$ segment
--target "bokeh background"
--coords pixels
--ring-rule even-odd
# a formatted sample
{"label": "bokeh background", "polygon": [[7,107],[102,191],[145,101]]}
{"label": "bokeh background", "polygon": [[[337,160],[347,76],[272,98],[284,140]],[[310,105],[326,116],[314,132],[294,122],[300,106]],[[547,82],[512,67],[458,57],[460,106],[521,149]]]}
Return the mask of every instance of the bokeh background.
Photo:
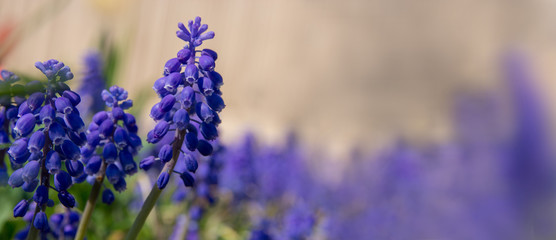
{"label": "bokeh background", "polygon": [[[119,60],[112,82],[129,90],[130,98],[136,101],[141,137],[155,124],[148,116],[150,108],[158,99],[150,87],[161,75],[164,64],[185,43],[176,37],[177,23],[200,16],[216,34],[215,39],[206,42],[204,46],[218,51],[217,68],[224,78],[223,94],[227,107],[222,113],[221,135],[223,144],[233,146],[243,141],[246,133],[252,133],[262,145],[280,145],[293,131],[311,157],[307,161],[316,169],[310,173],[320,180],[339,187],[344,183],[356,156],[373,156],[400,141],[417,145],[444,144],[458,137],[459,122],[454,120],[457,106],[462,97],[479,96],[474,109],[464,115],[487,115],[496,111],[511,112],[513,106],[504,63],[510,55],[517,53],[526,66],[533,95],[540,100],[547,125],[541,132],[552,133],[556,97],[556,1],[548,0],[524,1],[459,1],[309,0],[256,1],[250,0],[215,1],[108,1],[0,1],[0,68],[33,77],[41,76],[32,63],[52,58],[61,60],[72,68],[78,81],[84,66],[83,58],[86,53],[110,46]],[[477,129],[484,134],[476,139],[507,138],[513,123],[505,117],[495,118],[489,123],[479,120]],[[446,163],[448,167],[437,172],[445,174],[458,164]],[[488,131],[494,126],[501,128],[499,137]],[[513,184],[501,184],[489,189],[512,188]],[[77,87],[84,83],[73,81],[70,86]],[[496,102],[495,110],[488,108],[491,101]],[[480,190],[462,187],[474,194]],[[372,179],[362,178],[358,183],[363,184]],[[551,140],[546,141],[547,148],[553,147]],[[363,202],[371,198],[356,196]],[[377,239],[410,239],[393,237]],[[469,181],[464,177],[453,181]],[[478,169],[491,168],[472,165]],[[375,173],[370,170],[360,175]],[[437,183],[446,179],[439,177]]]}

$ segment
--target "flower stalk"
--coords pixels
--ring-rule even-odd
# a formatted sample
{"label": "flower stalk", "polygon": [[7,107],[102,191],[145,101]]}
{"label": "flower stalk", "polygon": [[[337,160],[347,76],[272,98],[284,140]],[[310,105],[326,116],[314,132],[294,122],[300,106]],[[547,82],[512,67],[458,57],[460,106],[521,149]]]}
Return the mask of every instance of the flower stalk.
{"label": "flower stalk", "polygon": [[[143,204],[141,209],[132,226],[126,236],[126,240],[136,239],[146,220],[153,208],[162,191],[163,190],[159,188],[158,183],[155,183],[148,196]],[[176,164],[178,158],[180,154],[180,150],[185,138],[186,130],[181,130],[176,133],[176,138],[172,145],[173,151],[172,159],[166,164],[160,174],[167,173],[171,175]]]}
{"label": "flower stalk", "polygon": [[106,164],[104,159],[99,173],[95,181],[91,190],[89,198],[87,202],[80,221],[75,239],[80,240],[84,239],[89,222],[96,204],[96,202],[101,191],[102,185],[105,175],[106,168]]}

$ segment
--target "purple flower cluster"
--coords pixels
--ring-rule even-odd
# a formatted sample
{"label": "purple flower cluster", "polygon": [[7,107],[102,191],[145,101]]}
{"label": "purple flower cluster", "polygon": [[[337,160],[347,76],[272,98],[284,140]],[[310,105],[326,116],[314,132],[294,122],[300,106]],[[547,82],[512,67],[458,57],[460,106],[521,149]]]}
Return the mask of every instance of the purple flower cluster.
{"label": "purple flower cluster", "polygon": [[[50,217],[50,221],[46,222],[48,231],[47,231],[42,235],[43,239],[46,239],[50,236],[55,239],[59,239],[66,238],[72,239],[75,237],[77,228],[80,218],[80,214],[72,210],[66,209],[65,213],[55,213]],[[27,222],[31,223],[34,215],[34,208],[36,207],[36,203],[32,202],[29,207],[25,209],[19,208],[14,209],[14,216],[18,213],[18,217],[22,217]],[[14,239],[22,240],[27,239],[28,234],[30,227],[26,227],[14,235]],[[41,221],[47,221],[45,213],[40,213],[34,218],[38,218]]]}
{"label": "purple flower cluster", "polygon": [[89,117],[93,114],[101,111],[105,109],[105,104],[102,98],[98,98],[106,87],[106,79],[103,72],[104,68],[104,62],[100,53],[96,52],[90,52],[84,57],[85,68],[81,82],[81,85],[78,91],[82,99],[82,103],[80,104],[79,109],[83,114]]}
{"label": "purple flower cluster", "polygon": [[[188,239],[199,239],[200,234],[199,231],[200,227],[199,226],[201,221],[204,216],[206,211],[217,203],[218,192],[219,176],[223,161],[225,157],[226,151],[224,147],[217,143],[213,154],[208,157],[198,157],[202,160],[199,167],[193,159],[187,159],[181,164],[177,164],[175,170],[178,172],[191,172],[196,173],[194,178],[191,174],[187,178],[181,177],[184,186],[189,187],[194,187],[194,193],[189,195],[192,203],[189,209],[188,214],[189,220],[187,232]],[[185,196],[185,189],[179,188],[173,196],[180,195]],[[190,156],[185,158],[192,158]]]}
{"label": "purple flower cluster", "polygon": [[[143,170],[148,170],[156,160],[167,164],[180,152],[185,150],[191,153],[197,152],[203,156],[211,155],[213,151],[212,141],[218,137],[217,127],[221,122],[218,114],[225,106],[221,96],[220,87],[223,83],[221,75],[214,70],[218,54],[211,49],[196,50],[204,40],[212,39],[214,35],[213,31],[205,32],[209,27],[205,24],[201,24],[201,18],[197,17],[194,21],[189,21],[187,28],[182,22],[178,26],[177,36],[187,42],[186,46],[177,53],[177,57],[167,61],[163,71],[163,77],[155,81],[153,88],[162,100],[151,108],[150,116],[158,123],[147,135],[147,141],[153,144],[157,143],[172,131],[176,131],[175,138],[172,144],[166,144],[161,147],[157,156],[150,156],[141,161],[140,166]],[[169,170],[161,173],[157,181],[157,185],[161,190],[167,185],[175,162]],[[186,186],[192,186],[194,179],[192,175],[193,171],[185,171],[179,174]],[[176,161],[189,161],[188,154],[183,154]],[[192,160],[197,164],[195,159]]]}
{"label": "purple flower cluster", "polygon": [[[124,112],[133,105],[133,101],[128,99],[128,92],[122,88],[117,86],[113,86],[108,89],[102,91],[101,96],[107,107],[112,109],[108,111],[100,111],[94,115],[87,131],[87,140],[85,145],[81,149],[81,153],[84,159],[85,164],[84,171],[89,177],[89,181],[102,180],[105,175],[108,180],[113,186],[116,191],[120,192],[126,189],[125,175],[132,175],[137,172],[137,165],[133,158],[139,151],[142,146],[141,140],[137,133],[138,129],[134,115]],[[109,189],[105,189],[102,196],[103,202],[110,204],[114,199],[114,195]]]}
{"label": "purple flower cluster", "polygon": [[[310,158],[302,153],[302,147],[292,138],[282,147],[257,145],[253,137],[248,135],[243,143],[229,146],[222,175],[221,194],[233,193],[234,198],[232,203],[237,215],[247,211],[251,220],[249,239],[306,239],[317,235],[332,239],[508,239],[551,238],[556,234],[552,226],[556,221],[554,204],[556,200],[553,174],[556,170],[548,127],[546,108],[534,88],[523,58],[518,55],[510,55],[504,63],[509,92],[490,91],[463,95],[456,99],[454,111],[454,138],[447,141],[436,143],[416,143],[400,140],[370,156],[355,152],[343,170],[331,167],[340,176],[333,182],[322,172],[309,165]],[[319,166],[332,164],[317,156]],[[512,99],[509,103],[503,99]]]}
{"label": "purple flower cluster", "polygon": [[[49,60],[45,62],[38,62],[34,65],[48,78],[46,85],[33,89],[43,89],[30,94],[28,98],[20,104],[17,109],[16,120],[13,129],[14,142],[8,150],[9,158],[12,166],[15,170],[8,180],[8,184],[14,188],[20,187],[26,192],[34,192],[33,201],[38,204],[33,223],[34,227],[44,232],[49,231],[47,217],[44,211],[50,201],[48,192],[51,187],[49,178],[54,177],[54,188],[58,193],[58,198],[65,207],[70,208],[76,206],[75,198],[68,191],[72,184],[82,182],[85,178],[82,158],[79,147],[85,143],[87,138],[84,131],[84,123],[76,107],[80,102],[80,96],[69,89],[65,82],[73,78],[70,68],[57,60]],[[17,205],[16,209],[26,209],[28,201],[24,200]],[[19,216],[22,214],[15,214],[14,208],[14,215]],[[34,85],[40,85],[36,81]]]}
{"label": "purple flower cluster", "polygon": [[[11,130],[13,127],[17,118],[17,106],[26,99],[16,92],[21,89],[22,85],[12,85],[19,80],[19,77],[11,72],[4,70],[0,71],[0,158],[4,159],[8,149],[9,144],[11,144],[10,136],[13,131]],[[7,184],[8,177],[7,168],[4,161],[0,161],[0,184],[3,185]],[[15,91],[11,91],[13,87]]]}

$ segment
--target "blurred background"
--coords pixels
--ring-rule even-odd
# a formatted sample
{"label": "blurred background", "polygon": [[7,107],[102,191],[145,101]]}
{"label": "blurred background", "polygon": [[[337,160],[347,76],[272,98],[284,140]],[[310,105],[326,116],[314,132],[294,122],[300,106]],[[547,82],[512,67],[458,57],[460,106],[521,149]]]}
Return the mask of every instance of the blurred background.
{"label": "blurred background", "polygon": [[[126,0],[50,1],[0,1],[0,68],[31,77],[41,77],[33,64],[50,58],[59,59],[72,68],[76,78],[69,85],[77,89],[85,67],[83,57],[91,51],[110,52],[113,62],[110,82],[128,90],[135,103],[142,138],[155,123],[148,116],[151,106],[159,100],[150,87],[161,76],[165,62],[184,46],[184,42],[176,37],[177,24],[199,16],[217,36],[202,46],[218,51],[217,69],[224,78],[223,94],[227,107],[222,113],[221,137],[223,146],[241,149],[246,139],[255,139],[262,155],[267,147],[300,145],[307,170],[300,175],[308,175],[317,180],[313,189],[324,189],[303,201],[316,205],[322,231],[312,235],[314,239],[368,239],[360,236],[374,236],[378,239],[448,239],[433,226],[418,226],[417,221],[429,217],[433,223],[454,226],[466,223],[464,229],[479,229],[475,235],[456,232],[452,239],[546,239],[555,236],[537,229],[554,223],[548,213],[554,213],[552,168],[554,156],[551,150],[556,94],[556,0],[522,1],[473,1],[295,0],[267,1],[240,0],[224,1],[136,1]],[[355,231],[328,219],[335,219],[380,223],[372,234],[338,236],[328,232],[341,225],[345,233]],[[355,203],[370,211],[361,221],[351,208],[339,217],[323,209]],[[408,184],[381,185],[389,175],[387,170],[398,154],[403,155],[401,167],[394,167],[393,178]],[[466,216],[463,211],[480,211],[501,205],[500,212],[516,212],[510,216],[494,212],[485,216]],[[389,223],[407,231],[405,236],[387,233]],[[348,185],[369,185],[346,194],[338,188]],[[338,196],[339,200],[326,203],[309,200]],[[517,235],[503,235],[516,225],[522,227]],[[406,213],[403,206],[421,209],[419,213]],[[415,197],[412,193],[422,196],[421,202],[404,202]],[[476,219],[495,224],[484,229]],[[385,209],[396,209],[396,215],[384,214]],[[536,206],[543,206],[544,215]],[[515,153],[523,148],[526,153]]]}

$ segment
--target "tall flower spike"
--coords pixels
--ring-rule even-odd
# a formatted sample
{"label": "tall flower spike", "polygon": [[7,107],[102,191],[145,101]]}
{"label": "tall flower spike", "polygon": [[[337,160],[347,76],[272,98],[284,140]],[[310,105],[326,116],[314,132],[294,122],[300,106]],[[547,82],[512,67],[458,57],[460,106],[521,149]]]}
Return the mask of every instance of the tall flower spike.
{"label": "tall flower spike", "polygon": [[[128,99],[128,92],[122,88],[117,86],[112,86],[107,90],[103,90],[101,94],[105,104],[110,110],[98,112],[93,117],[93,121],[89,126],[87,131],[88,135],[86,143],[81,149],[81,154],[86,157],[87,164],[84,169],[85,173],[94,179],[93,187],[83,215],[84,216],[77,230],[76,239],[83,239],[84,235],[97,198],[100,194],[105,176],[118,193],[126,189],[126,183],[125,179],[126,175],[132,175],[137,172],[138,168],[137,164],[133,158],[139,151],[142,146],[141,140],[137,134],[137,129],[134,116],[124,111],[132,107],[132,100]],[[102,199],[104,203],[109,204],[114,201],[114,195],[111,190],[106,188],[102,193]],[[95,154],[101,151],[101,155]]]}
{"label": "tall flower spike", "polygon": [[95,113],[99,112],[105,109],[105,104],[101,97],[101,93],[106,87],[106,79],[103,73],[104,62],[100,53],[96,52],[90,52],[84,57],[84,61],[85,69],[83,73],[83,77],[81,81],[81,86],[77,92],[81,95],[82,101],[79,109],[83,114],[90,116]]}
{"label": "tall flower spike", "polygon": [[[170,146],[162,148],[160,153],[147,159],[142,165],[146,170],[153,164],[152,159],[164,162],[165,165],[156,183],[143,206],[139,215],[126,238],[131,239],[136,238],[138,233],[162,190],[166,185],[174,169],[181,151],[187,151],[206,156],[212,154],[213,148],[210,142],[217,138],[217,127],[220,122],[218,114],[224,107],[223,101],[211,100],[212,104],[208,105],[207,96],[221,95],[220,87],[222,83],[220,75],[215,70],[217,54],[214,50],[206,49],[201,51],[196,49],[205,41],[214,38],[214,32],[207,31],[209,25],[201,24],[201,17],[196,17],[194,21],[189,21],[187,27],[182,23],[177,24],[179,29],[175,34],[186,43],[185,47],[178,52],[176,57],[167,61],[162,70],[163,77],[154,82],[153,89],[162,100],[152,107],[150,116],[157,122],[156,127],[148,133],[147,138],[148,143],[157,143],[171,131],[177,131],[174,135],[174,140]],[[194,177],[188,173],[181,176],[191,186]],[[201,123],[207,124],[201,127]],[[198,133],[201,128],[201,134]]]}
{"label": "tall flower spike", "polygon": [[[75,199],[67,189],[81,177],[83,173],[83,165],[79,147],[87,140],[83,130],[84,124],[79,113],[76,108],[80,101],[80,96],[69,88],[65,83],[74,77],[69,67],[58,61],[52,59],[44,62],[38,62],[34,65],[46,76],[47,81],[44,85],[37,81],[31,82],[24,86],[9,88],[15,101],[18,102],[18,107],[10,106],[2,106],[6,111],[1,111],[10,120],[3,123],[13,128],[12,136],[16,140],[8,151],[12,165],[15,169],[22,168],[13,172],[9,182],[12,187],[20,187],[27,192],[34,192],[33,198],[36,203],[34,220],[30,226],[29,237],[37,236],[39,229],[44,233],[49,231],[48,218],[45,213],[46,207],[51,206],[49,196],[50,182],[55,173],[54,186],[59,193],[58,198],[68,208],[75,206]],[[12,83],[18,79],[15,75],[3,72],[1,77],[5,80],[2,84]],[[66,166],[68,173],[61,169],[62,163]],[[20,211],[21,203],[14,210]],[[28,99],[21,98],[26,95],[30,95]]]}

